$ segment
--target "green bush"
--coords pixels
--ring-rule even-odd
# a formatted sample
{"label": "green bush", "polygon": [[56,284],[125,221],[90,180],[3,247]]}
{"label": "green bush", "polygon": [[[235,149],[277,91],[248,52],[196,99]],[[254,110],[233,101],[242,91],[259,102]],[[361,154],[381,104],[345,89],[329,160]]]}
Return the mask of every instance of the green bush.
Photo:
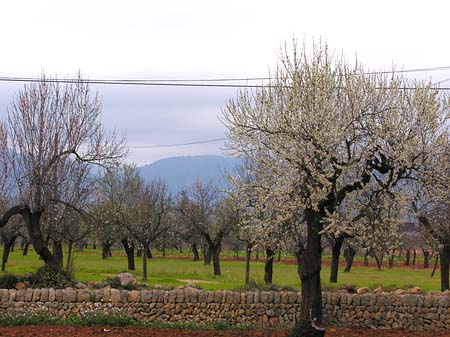
{"label": "green bush", "polygon": [[19,280],[15,275],[11,274],[7,274],[0,276],[0,289],[10,289],[15,288],[16,283],[20,281]]}
{"label": "green bush", "polygon": [[71,276],[70,274],[63,270],[59,266],[53,265],[45,265],[38,269],[29,279],[30,285],[35,288],[63,288],[72,286],[75,284],[75,280]]}

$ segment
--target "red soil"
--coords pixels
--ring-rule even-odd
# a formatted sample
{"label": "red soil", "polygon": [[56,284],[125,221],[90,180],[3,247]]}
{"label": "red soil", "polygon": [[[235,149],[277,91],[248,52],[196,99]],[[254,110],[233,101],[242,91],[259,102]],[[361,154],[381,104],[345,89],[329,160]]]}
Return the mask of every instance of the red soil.
{"label": "red soil", "polygon": [[[95,336],[108,337],[148,337],[152,336],[159,337],[175,337],[177,336],[188,337],[283,337],[287,336],[287,331],[203,331],[181,330],[175,330],[148,328],[126,327],[105,327],[101,326],[87,327],[36,326],[25,326],[23,327],[0,327],[0,336],[5,337],[91,337]],[[414,332],[402,330],[377,330],[353,328],[329,328],[326,333],[326,337],[355,337],[359,336],[376,337],[448,337],[450,333],[444,331]]]}

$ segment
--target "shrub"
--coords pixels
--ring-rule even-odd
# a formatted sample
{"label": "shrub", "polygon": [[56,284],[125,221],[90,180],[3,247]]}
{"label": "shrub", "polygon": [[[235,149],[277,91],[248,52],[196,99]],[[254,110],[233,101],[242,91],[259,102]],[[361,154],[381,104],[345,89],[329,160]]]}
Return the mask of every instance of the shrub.
{"label": "shrub", "polygon": [[45,265],[39,269],[29,278],[30,286],[37,288],[63,288],[72,286],[75,284],[75,280],[71,276],[70,274],[55,265]]}
{"label": "shrub", "polygon": [[11,274],[7,274],[0,276],[0,289],[10,289],[15,288],[16,283],[20,281],[19,280],[15,275]]}

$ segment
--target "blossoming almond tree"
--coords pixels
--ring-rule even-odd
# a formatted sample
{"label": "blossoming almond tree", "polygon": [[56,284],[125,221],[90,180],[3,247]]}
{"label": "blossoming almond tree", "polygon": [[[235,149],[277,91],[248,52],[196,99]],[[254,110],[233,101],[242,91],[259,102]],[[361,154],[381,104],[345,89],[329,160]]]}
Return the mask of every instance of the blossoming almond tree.
{"label": "blossoming almond tree", "polygon": [[245,156],[259,164],[255,166],[261,181],[258,197],[262,204],[268,205],[279,212],[283,221],[273,222],[274,226],[289,224],[285,229],[295,241],[299,275],[302,285],[302,298],[300,318],[291,336],[323,336],[320,271],[322,250],[321,239],[324,232],[336,232],[340,230],[340,223],[333,220],[333,215],[340,205],[349,195],[368,188],[370,183],[377,183],[380,189],[393,190],[401,180],[413,177],[415,171],[432,162],[435,151],[441,148],[448,129],[445,123],[449,110],[448,98],[430,85],[408,80],[395,72],[388,74],[367,73],[359,64],[349,65],[343,57],[333,57],[326,47],[317,44],[309,54],[304,48],[300,53],[295,45],[292,53],[285,51],[270,86],[258,89],[252,92],[242,91],[237,98],[229,101],[223,111],[223,121],[228,129],[229,142],[226,149],[236,156]]}

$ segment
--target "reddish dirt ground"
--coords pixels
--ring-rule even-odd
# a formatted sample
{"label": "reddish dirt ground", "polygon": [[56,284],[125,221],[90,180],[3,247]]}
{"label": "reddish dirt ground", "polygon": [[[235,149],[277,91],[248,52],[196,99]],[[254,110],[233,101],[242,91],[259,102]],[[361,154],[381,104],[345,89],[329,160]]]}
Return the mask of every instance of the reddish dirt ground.
{"label": "reddish dirt ground", "polygon": [[[83,337],[153,337],[175,337],[179,336],[184,337],[283,337],[287,336],[287,331],[203,331],[181,330],[172,330],[148,328],[124,327],[105,327],[101,326],[87,327],[69,327],[47,326],[27,326],[23,327],[0,327],[0,336],[5,337]],[[360,337],[358,336],[371,337],[450,337],[450,332],[441,331],[423,332],[415,332],[400,330],[377,330],[350,328],[329,328],[326,333],[326,337]]]}

